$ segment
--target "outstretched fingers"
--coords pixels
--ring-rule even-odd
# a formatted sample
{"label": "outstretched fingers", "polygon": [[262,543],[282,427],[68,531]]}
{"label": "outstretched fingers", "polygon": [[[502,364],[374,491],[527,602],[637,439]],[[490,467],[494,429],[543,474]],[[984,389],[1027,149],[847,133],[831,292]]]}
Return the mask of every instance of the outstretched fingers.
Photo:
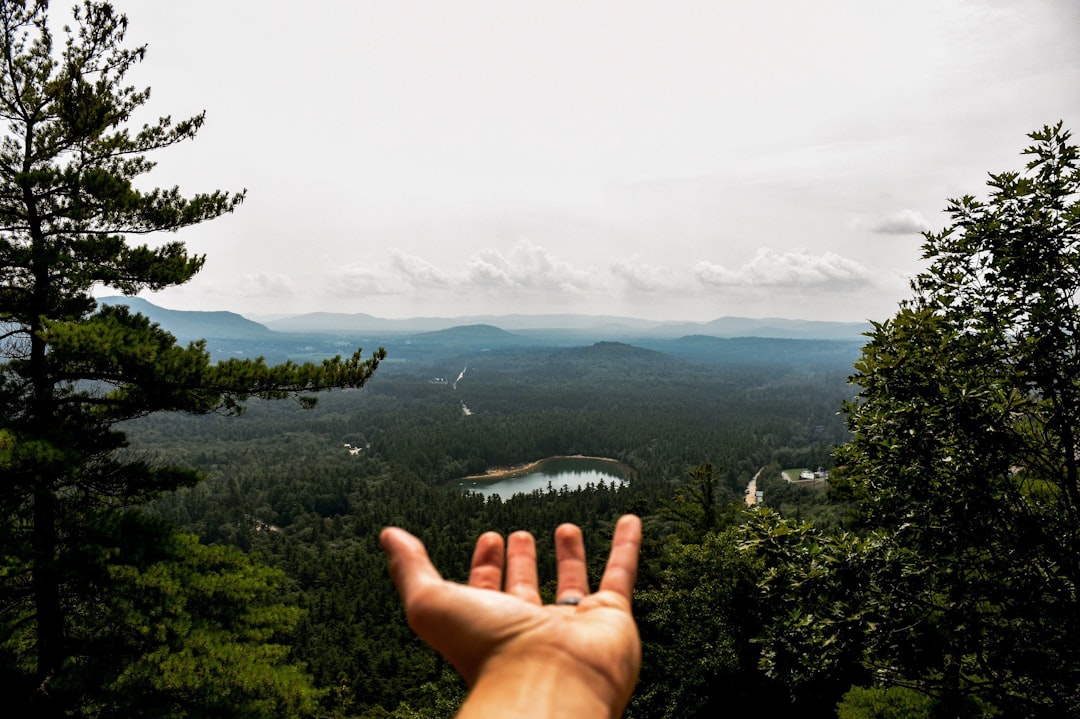
{"label": "outstretched fingers", "polygon": [[[501,537],[493,531],[479,537],[474,551],[468,583],[470,587],[497,591],[503,588],[505,592],[533,604],[541,604],[538,585],[536,548],[533,536],[524,530],[512,533],[505,546]],[[403,529],[388,526],[380,535],[380,542],[389,559],[391,577],[406,606],[425,588],[444,581],[431,562],[423,543],[417,538]],[[600,590],[615,592],[630,601],[636,577],[641,540],[641,522],[635,515],[625,515],[619,519],[614,533],[610,555],[600,584]],[[584,544],[580,529],[571,523],[558,526],[555,534],[556,556],[558,569],[557,602],[583,598],[589,594]]]}
{"label": "outstretched fingers", "polygon": [[618,520],[613,537],[611,550],[599,589],[615,592],[623,596],[628,600],[632,599],[633,588],[636,578],[642,534],[640,518],[633,515],[624,515]]}
{"label": "outstretched fingers", "polygon": [[556,603],[585,597],[589,593],[586,561],[583,537],[580,528],[572,524],[562,524],[555,530],[555,544],[558,580],[556,594]]}

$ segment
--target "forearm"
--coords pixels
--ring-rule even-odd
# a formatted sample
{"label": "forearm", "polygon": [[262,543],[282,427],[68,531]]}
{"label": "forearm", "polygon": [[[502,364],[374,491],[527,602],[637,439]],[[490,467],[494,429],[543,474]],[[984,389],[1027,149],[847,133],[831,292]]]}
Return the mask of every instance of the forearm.
{"label": "forearm", "polygon": [[533,656],[526,659],[503,661],[496,659],[488,663],[468,695],[458,715],[458,719],[551,719],[567,717],[578,719],[617,719],[622,713],[627,698],[617,695],[605,679],[592,670],[571,664],[558,657],[543,659]]}

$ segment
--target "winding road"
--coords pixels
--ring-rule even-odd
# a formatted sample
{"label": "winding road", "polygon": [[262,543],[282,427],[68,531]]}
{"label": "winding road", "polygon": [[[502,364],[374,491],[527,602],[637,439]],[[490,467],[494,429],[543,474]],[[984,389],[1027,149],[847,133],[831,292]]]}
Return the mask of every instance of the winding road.
{"label": "winding road", "polygon": [[765,467],[761,467],[758,471],[747,485],[745,501],[748,507],[753,506],[756,502],[756,485],[758,478]]}

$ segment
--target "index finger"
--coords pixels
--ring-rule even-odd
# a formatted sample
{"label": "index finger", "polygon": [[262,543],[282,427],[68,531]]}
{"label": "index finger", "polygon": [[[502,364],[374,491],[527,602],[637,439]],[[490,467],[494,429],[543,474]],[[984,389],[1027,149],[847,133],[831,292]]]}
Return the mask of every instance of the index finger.
{"label": "index finger", "polygon": [[503,538],[497,533],[492,531],[485,533],[478,538],[472,560],[468,584],[474,587],[499,591],[503,583],[504,551]]}
{"label": "index finger", "polygon": [[632,597],[633,588],[636,578],[642,534],[640,520],[637,516],[627,514],[618,519],[613,537],[610,555],[600,583],[600,591],[612,591],[622,595],[629,601]]}

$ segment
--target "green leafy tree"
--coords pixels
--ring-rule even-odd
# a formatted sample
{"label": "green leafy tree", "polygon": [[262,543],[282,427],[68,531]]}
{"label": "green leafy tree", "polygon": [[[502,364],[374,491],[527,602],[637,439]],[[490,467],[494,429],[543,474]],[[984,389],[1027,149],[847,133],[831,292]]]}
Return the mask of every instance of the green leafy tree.
{"label": "green leafy tree", "polygon": [[755,711],[767,714],[787,708],[787,693],[772,685],[758,669],[760,647],[750,642],[762,629],[756,585],[761,570],[759,560],[739,549],[736,529],[707,533],[699,543],[685,544],[673,538],[655,583],[635,593],[635,609],[644,647],[642,674],[627,716],[660,719],[706,717]]}
{"label": "green leafy tree", "polygon": [[916,691],[902,687],[878,688],[853,687],[845,696],[837,708],[837,719],[930,719],[933,715],[934,708],[932,699]]}
{"label": "green leafy tree", "polygon": [[85,661],[86,563],[95,563],[92,534],[96,518],[198,479],[193,472],[150,465],[124,453],[125,439],[117,424],[158,411],[238,412],[246,399],[296,397],[310,405],[308,392],[364,385],[382,357],[381,351],[364,361],[359,353],[317,364],[268,366],[260,360],[212,363],[202,343],[179,347],[171,335],[123,307],[97,307],[92,292],[102,286],[128,294],[185,283],[202,268],[204,257],[189,255],[179,240],[136,245],[131,238],[178,230],[234,211],[245,195],[218,191],[186,197],[177,189],[145,189],[143,178],[154,166],[147,154],[193,138],[204,123],[203,114],[176,123],[167,117],[136,127],[132,117],[149,99],[149,92],[125,85],[125,75],[144,58],[145,48],[124,46],[127,22],[109,3],[86,0],[76,8],[62,46],[55,45],[45,0],[0,1],[0,118],[5,124],[0,144],[0,390],[0,433],[2,449],[0,594],[4,609],[1,642],[9,698],[43,716],[61,713],[73,692],[59,691],[72,669]]}
{"label": "green leafy tree", "polygon": [[888,581],[874,585],[867,601],[891,608],[875,633],[868,658],[882,683],[907,683],[936,698],[942,716],[982,715],[990,707],[1024,717],[1080,715],[1080,492],[1077,437],[1080,421],[1080,153],[1060,123],[1032,133],[1026,171],[990,175],[988,200],[965,197],[949,202],[950,225],[940,233],[927,233],[923,251],[929,267],[913,281],[914,295],[891,320],[875,326],[856,368],[857,399],[846,408],[853,439],[838,452],[838,487],[856,500],[864,525],[879,529],[898,560]]}
{"label": "green leafy tree", "polygon": [[877,630],[893,609],[893,603],[873,593],[875,588],[887,585],[894,574],[898,558],[877,532],[861,536],[842,530],[825,532],[804,521],[786,518],[767,508],[750,510],[748,521],[740,527],[740,550],[762,566],[757,575],[756,609],[763,620],[753,642],[760,647],[762,671],[773,681],[774,690],[789,697],[800,713],[809,716],[833,716],[836,704],[851,686],[872,681],[875,677],[869,658]]}

